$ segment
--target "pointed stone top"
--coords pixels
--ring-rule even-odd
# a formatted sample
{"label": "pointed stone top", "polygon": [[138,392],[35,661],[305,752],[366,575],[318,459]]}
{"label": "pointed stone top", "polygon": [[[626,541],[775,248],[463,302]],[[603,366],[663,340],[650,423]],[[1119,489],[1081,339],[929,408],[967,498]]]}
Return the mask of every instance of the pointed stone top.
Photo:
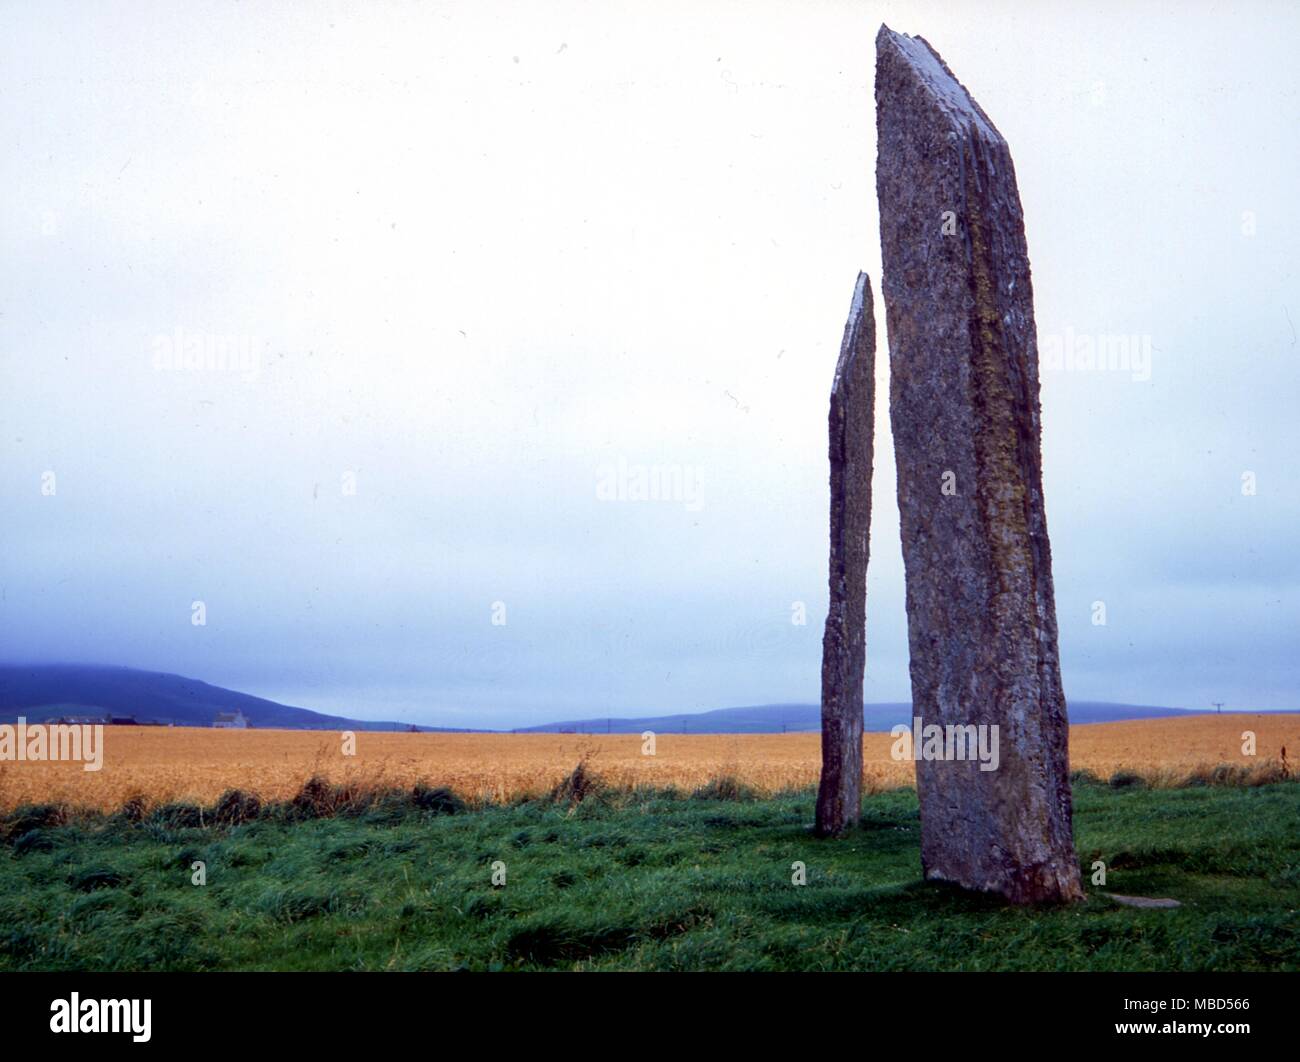
{"label": "pointed stone top", "polygon": [[850,315],[855,318],[861,314],[864,300],[867,296],[869,280],[866,271],[860,271],[857,277],[853,294]]}
{"label": "pointed stone top", "polygon": [[851,368],[858,352],[864,319],[874,328],[874,316],[872,309],[868,274],[860,270],[856,281],[849,314],[845,329],[840,355],[837,363],[831,391],[832,397],[838,392],[842,381]]}
{"label": "pointed stone top", "polygon": [[963,132],[973,128],[985,138],[997,142],[1005,142],[986,114],[947,66],[939,54],[923,37],[897,33],[882,23],[876,39],[878,70],[888,56],[896,56],[912,74],[918,85],[929,94],[943,113]]}

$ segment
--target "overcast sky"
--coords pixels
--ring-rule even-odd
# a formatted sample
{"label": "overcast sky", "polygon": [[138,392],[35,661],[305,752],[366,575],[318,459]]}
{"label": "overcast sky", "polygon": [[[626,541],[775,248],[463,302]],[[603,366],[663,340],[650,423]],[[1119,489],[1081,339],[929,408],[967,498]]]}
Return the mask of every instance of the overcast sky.
{"label": "overcast sky", "polygon": [[[879,24],[927,37],[1009,140],[1021,186],[1043,352],[1044,477],[1067,697],[1200,707],[1300,707],[1297,444],[1300,204],[1300,6],[1281,4],[694,3],[672,4],[8,4],[0,12],[0,499],[0,652],[6,660],[93,661],[172,671],[323,711],[451,725],[513,726],[577,715],[636,714],[817,698],[827,579],[826,401],[857,270],[869,271],[880,328],[866,699],[909,697],[874,178],[874,37]],[[1092,369],[1063,355],[1116,335],[1130,337],[1128,368]]]}

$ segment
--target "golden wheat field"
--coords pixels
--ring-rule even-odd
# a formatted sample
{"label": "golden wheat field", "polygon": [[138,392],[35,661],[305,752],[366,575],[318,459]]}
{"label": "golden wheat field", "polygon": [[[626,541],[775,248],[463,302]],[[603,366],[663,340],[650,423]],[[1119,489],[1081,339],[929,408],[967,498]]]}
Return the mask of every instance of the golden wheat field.
{"label": "golden wheat field", "polygon": [[[211,802],[227,789],[245,789],[265,799],[290,798],[311,775],[370,785],[447,785],[466,798],[496,801],[547,792],[582,760],[607,783],[622,788],[643,784],[691,789],[727,774],[765,793],[817,783],[821,742],[817,733],[769,734],[657,734],[654,755],[643,755],[639,734],[520,734],[356,733],[354,756],[343,755],[342,734],[320,731],[221,731],[195,728],[106,727],[103,769],[89,773],[78,763],[0,763],[0,808],[45,801],[110,810],[135,796],[152,803],[179,801]],[[1249,768],[1280,761],[1285,746],[1292,765],[1300,753],[1300,714],[1234,714],[1082,725],[1070,730],[1070,767],[1107,778],[1117,771],[1133,771],[1157,784],[1176,785],[1193,772],[1225,763]],[[892,760],[890,734],[869,733],[863,741],[863,782],[867,793],[913,783],[913,763]],[[1242,755],[1243,731],[1256,733],[1256,757]]]}
{"label": "golden wheat field", "polygon": [[[136,796],[151,804],[183,800],[210,803],[231,787],[251,791],[268,800],[290,798],[309,777],[407,787],[418,781],[450,787],[468,799],[501,801],[546,792],[562,780],[580,760],[613,787],[668,786],[689,789],[728,775],[764,793],[815,784],[820,769],[818,733],[747,735],[657,735],[655,755],[643,755],[640,735],[356,733],[354,756],[344,756],[342,735],[325,731],[232,730],[106,726],[103,768],[87,773],[79,763],[0,763],[0,809],[37,801],[111,810]],[[1083,725],[1071,728],[1071,766],[1107,778],[1118,771],[1136,772],[1155,784],[1175,785],[1194,771],[1227,764],[1249,767],[1280,762],[1284,746],[1292,765],[1300,753],[1300,714],[1235,714]],[[913,764],[891,759],[891,736],[872,732],[864,737],[864,788],[868,793],[913,784]],[[1242,755],[1242,732],[1256,733],[1256,756]]]}

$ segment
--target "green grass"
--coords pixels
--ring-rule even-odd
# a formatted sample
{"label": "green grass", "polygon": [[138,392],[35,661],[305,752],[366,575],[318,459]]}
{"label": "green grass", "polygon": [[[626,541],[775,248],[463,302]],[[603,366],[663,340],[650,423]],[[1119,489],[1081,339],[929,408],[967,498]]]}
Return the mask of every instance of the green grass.
{"label": "green grass", "polygon": [[[1087,882],[1096,858],[1108,864],[1108,885],[1089,888],[1088,903],[1067,909],[1023,910],[920,878],[917,797],[905,790],[866,798],[861,826],[839,840],[814,839],[811,792],[766,799],[717,799],[718,787],[690,797],[658,792],[591,797],[575,806],[543,802],[469,810],[439,798],[378,800],[323,818],[299,805],[244,809],[227,799],[225,825],[212,825],[213,810],[176,807],[70,819],[41,808],[9,816],[0,831],[0,970],[53,969],[487,970],[555,968],[675,970],[1300,970],[1300,784],[1284,783],[1250,788],[1120,789],[1076,783],[1076,841]],[[1114,905],[1106,892],[1179,898],[1178,910],[1141,910]],[[206,862],[207,885],[191,885],[192,862]],[[491,886],[492,863],[506,863],[507,885]],[[807,885],[791,884],[793,861],[807,864]]]}

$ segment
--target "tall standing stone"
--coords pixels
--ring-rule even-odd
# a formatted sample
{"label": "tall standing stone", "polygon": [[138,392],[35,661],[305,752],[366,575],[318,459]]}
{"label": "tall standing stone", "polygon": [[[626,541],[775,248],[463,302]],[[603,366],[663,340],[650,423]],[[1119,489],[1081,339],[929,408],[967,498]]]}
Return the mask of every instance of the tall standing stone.
{"label": "tall standing stone", "polygon": [[822,682],[822,770],[816,809],[816,833],[823,835],[835,834],[856,822],[860,814],[865,650],[866,577],[869,549],[873,449],[875,324],[868,276],[859,273],[831,390],[829,421],[830,515],[829,609],[823,639]]}
{"label": "tall standing stone", "polygon": [[[977,759],[926,759],[925,730],[915,734],[924,875],[1006,895],[1014,903],[1080,899],[1082,892],[1071,832],[1067,713],[1060,678],[1051,558],[1042,496],[1038,360],[1027,249],[1014,167],[1004,138],[927,42],[881,27],[877,40],[878,191],[891,374],[891,413],[904,560],[914,714],[924,727],[982,726],[998,728],[998,768],[985,771]],[[954,757],[969,732],[958,730],[943,754]]]}

